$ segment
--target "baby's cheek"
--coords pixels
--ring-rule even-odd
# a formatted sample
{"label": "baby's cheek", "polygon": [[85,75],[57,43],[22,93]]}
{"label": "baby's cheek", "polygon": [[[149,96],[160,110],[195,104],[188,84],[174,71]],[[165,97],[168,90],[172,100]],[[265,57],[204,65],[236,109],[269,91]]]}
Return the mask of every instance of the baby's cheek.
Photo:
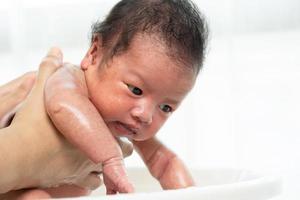
{"label": "baby's cheek", "polygon": [[126,120],[127,115],[129,114],[133,104],[132,100],[128,100],[128,98],[116,95],[112,97],[110,96],[109,96],[103,100],[102,100],[100,104],[98,104],[98,108],[97,108],[101,113],[104,118],[111,119]]}
{"label": "baby's cheek", "polygon": [[155,117],[153,120],[153,128],[152,132],[153,136],[157,134],[157,133],[165,123],[166,122],[168,118],[157,116],[159,117]]}

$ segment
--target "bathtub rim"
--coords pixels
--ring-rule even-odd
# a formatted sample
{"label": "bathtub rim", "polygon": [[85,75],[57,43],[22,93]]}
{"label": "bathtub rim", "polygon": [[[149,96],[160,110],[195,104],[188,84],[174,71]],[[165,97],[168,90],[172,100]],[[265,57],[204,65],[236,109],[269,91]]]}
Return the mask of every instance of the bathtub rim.
{"label": "bathtub rim", "polygon": [[[230,200],[230,198],[236,198],[233,196],[244,196],[243,200],[252,200],[269,199],[274,197],[282,193],[282,177],[275,175],[265,175],[262,173],[246,169],[233,168],[227,167],[223,168],[219,167],[191,167],[190,170],[193,171],[231,171],[248,172],[254,174],[252,175],[257,177],[252,179],[246,180],[242,180],[238,182],[222,184],[218,185],[196,186],[187,188],[172,190],[168,190],[148,192],[141,192],[133,194],[123,194],[115,196],[93,196],[83,197],[77,198],[82,200],[87,199],[112,200],[117,200],[156,199],[158,198],[162,200],[165,199],[170,199],[170,197],[176,195],[177,198],[187,199],[191,198],[192,199],[201,194],[204,200],[209,199],[214,199],[221,198],[225,200]],[[129,173],[133,171],[138,170],[146,171],[146,167],[127,167]],[[257,192],[261,192],[260,197],[258,197]],[[73,198],[63,198],[66,199],[75,199]],[[190,198],[186,198],[188,194]]]}

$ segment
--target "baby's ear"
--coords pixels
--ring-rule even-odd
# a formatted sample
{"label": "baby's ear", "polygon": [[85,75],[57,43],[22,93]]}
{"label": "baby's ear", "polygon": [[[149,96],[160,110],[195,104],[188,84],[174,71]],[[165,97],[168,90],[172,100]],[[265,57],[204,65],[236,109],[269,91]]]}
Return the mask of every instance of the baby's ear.
{"label": "baby's ear", "polygon": [[100,65],[102,57],[102,51],[101,44],[99,44],[99,38],[96,36],[93,41],[91,46],[85,56],[81,62],[81,69],[83,70],[87,70],[90,66],[94,66],[98,67]]}

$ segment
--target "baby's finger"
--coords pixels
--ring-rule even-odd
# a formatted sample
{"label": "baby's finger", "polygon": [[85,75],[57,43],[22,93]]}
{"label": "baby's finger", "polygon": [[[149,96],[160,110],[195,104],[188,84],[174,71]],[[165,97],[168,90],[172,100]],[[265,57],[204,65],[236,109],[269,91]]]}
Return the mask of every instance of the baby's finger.
{"label": "baby's finger", "polygon": [[48,78],[50,76],[60,67],[62,66],[63,59],[63,55],[60,49],[56,47],[52,47],[48,52],[45,58],[44,57],[41,63],[40,62],[39,68],[37,80],[39,83],[37,84],[41,84],[44,85],[44,83]]}
{"label": "baby's finger", "polygon": [[106,191],[107,196],[108,195],[113,195],[118,193],[114,190],[107,188]]}
{"label": "baby's finger", "polygon": [[123,179],[123,180],[119,186],[119,191],[117,192],[122,193],[134,193],[134,189],[133,185],[129,182],[128,183],[127,179]]}

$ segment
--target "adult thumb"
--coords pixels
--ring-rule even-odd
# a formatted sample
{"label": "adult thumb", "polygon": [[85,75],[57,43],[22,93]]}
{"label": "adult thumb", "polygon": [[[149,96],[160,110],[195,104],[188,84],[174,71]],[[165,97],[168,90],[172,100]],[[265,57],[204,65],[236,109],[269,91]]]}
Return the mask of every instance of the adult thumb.
{"label": "adult thumb", "polygon": [[40,63],[37,78],[37,85],[41,85],[44,86],[44,85],[47,80],[58,68],[62,66],[63,59],[63,55],[60,49],[56,47],[52,47],[48,52],[47,54]]}

